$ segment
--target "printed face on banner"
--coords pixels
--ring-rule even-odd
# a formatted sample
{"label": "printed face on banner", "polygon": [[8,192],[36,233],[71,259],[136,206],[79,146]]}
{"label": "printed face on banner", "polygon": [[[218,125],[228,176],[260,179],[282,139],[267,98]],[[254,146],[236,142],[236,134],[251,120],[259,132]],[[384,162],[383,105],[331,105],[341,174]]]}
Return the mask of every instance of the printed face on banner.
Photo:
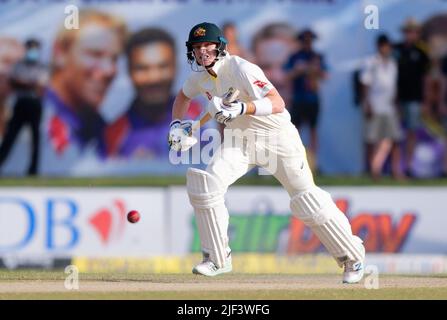
{"label": "printed face on banner", "polygon": [[76,105],[85,105],[95,109],[98,109],[105,96],[109,87],[117,72],[117,61],[121,50],[121,46],[119,36],[114,30],[104,25],[94,23],[83,26],[78,32],[72,43],[65,50],[61,50],[60,54],[63,55],[59,59],[63,61],[63,67],[62,72],[65,79],[63,86],[67,94],[71,96]]}
{"label": "printed face on banner", "polygon": [[172,87],[176,72],[176,57],[173,48],[168,44],[164,42],[156,42],[139,46],[133,49],[130,55],[130,59],[129,63],[131,79],[137,92],[138,98],[147,105],[155,105],[164,104],[165,108],[170,96]]}

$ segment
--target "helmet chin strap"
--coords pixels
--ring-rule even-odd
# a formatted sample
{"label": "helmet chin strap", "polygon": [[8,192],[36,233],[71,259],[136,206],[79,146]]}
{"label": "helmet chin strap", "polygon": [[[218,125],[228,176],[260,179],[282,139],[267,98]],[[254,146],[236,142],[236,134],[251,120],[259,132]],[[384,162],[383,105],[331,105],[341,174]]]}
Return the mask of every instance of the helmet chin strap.
{"label": "helmet chin strap", "polygon": [[217,76],[216,72],[212,69],[215,64],[218,60],[218,55],[217,53],[216,57],[212,63],[207,67],[204,66],[203,61],[203,55],[202,58],[202,64],[200,64],[204,67],[208,74],[210,74],[212,77],[217,78]]}
{"label": "helmet chin strap", "polygon": [[217,78],[217,74],[216,73],[212,68],[213,67],[215,62],[213,62],[209,67],[205,68],[209,75],[210,74],[212,77]]}

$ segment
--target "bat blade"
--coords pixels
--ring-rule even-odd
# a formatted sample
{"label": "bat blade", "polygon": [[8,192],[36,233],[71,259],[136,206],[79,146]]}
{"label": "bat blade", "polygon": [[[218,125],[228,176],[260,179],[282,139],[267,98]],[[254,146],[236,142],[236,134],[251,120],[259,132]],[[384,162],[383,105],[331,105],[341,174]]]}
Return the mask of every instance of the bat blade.
{"label": "bat blade", "polygon": [[232,87],[230,87],[227,92],[224,96],[223,99],[223,103],[226,105],[230,104],[230,103],[235,101],[237,98],[240,92],[239,90]]}

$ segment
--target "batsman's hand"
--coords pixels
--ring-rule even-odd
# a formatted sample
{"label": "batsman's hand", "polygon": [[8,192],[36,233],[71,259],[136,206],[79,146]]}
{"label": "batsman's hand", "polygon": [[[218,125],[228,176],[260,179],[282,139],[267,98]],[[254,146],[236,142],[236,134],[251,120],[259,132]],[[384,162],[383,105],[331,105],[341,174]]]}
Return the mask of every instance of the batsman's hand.
{"label": "batsman's hand", "polygon": [[188,149],[194,145],[198,141],[192,134],[192,129],[193,121],[188,120],[184,121],[181,121],[177,119],[172,121],[170,125],[170,130],[168,136],[168,143],[171,150],[178,151],[184,151]]}
{"label": "batsman's hand", "polygon": [[237,101],[229,103],[227,105],[223,103],[223,99],[219,97],[215,96],[209,101],[208,108],[209,112],[219,123],[226,124],[231,121],[235,118],[242,115],[246,112],[247,108],[246,104],[240,101]]}

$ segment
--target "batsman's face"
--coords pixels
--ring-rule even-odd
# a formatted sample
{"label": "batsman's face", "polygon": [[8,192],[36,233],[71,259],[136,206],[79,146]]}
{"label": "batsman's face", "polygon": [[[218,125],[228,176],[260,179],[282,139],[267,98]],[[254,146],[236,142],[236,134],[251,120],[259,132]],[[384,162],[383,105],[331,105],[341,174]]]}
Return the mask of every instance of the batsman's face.
{"label": "batsman's face", "polygon": [[92,23],[80,29],[76,39],[72,44],[64,59],[64,70],[69,79],[66,84],[71,94],[70,95],[76,99],[77,103],[97,109],[104,98],[108,88],[115,76],[117,71],[117,61],[122,49],[119,36],[114,29],[101,24]]}
{"label": "batsman's face", "polygon": [[130,76],[137,93],[139,99],[147,105],[168,103],[169,98],[176,71],[175,55],[173,49],[169,44],[162,42],[157,42],[137,47],[132,50],[129,59]]}
{"label": "batsman's face", "polygon": [[203,66],[206,67],[212,64],[216,58],[217,56],[217,45],[216,43],[208,42],[200,42],[202,43],[197,43],[192,45],[194,54],[197,62],[198,64]]}

